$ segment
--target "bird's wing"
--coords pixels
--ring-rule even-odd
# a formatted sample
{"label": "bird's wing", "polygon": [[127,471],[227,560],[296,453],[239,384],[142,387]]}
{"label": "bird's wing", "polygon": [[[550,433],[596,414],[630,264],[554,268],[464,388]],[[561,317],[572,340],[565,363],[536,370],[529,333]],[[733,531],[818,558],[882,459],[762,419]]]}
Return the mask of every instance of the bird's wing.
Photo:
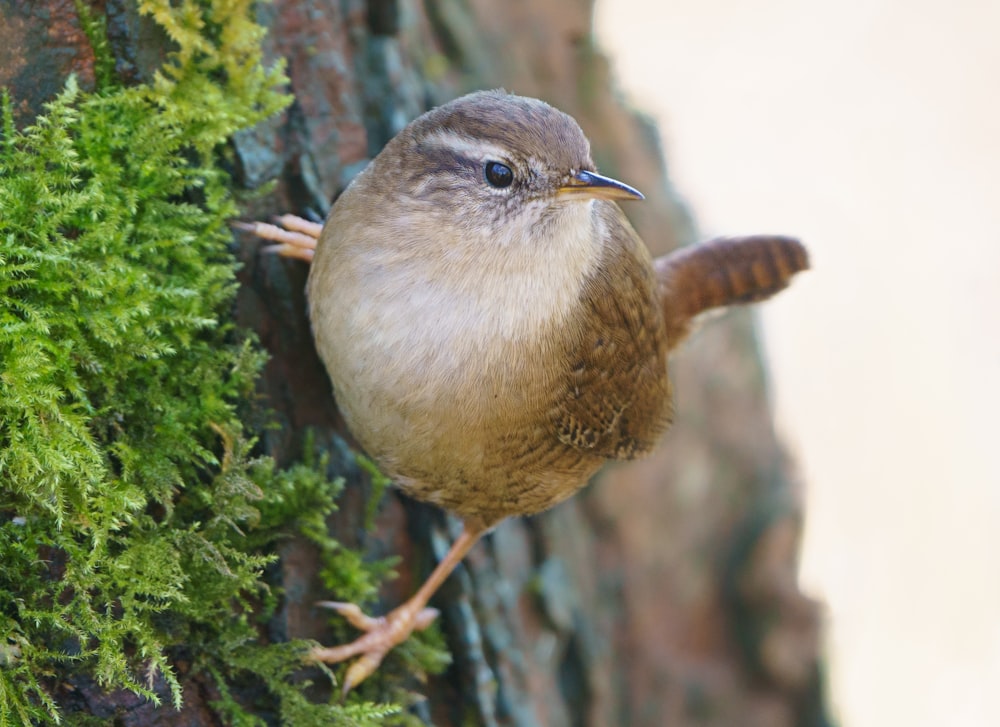
{"label": "bird's wing", "polygon": [[630,459],[650,451],[671,422],[672,402],[667,369],[667,344],[656,278],[646,248],[615,204],[602,203],[606,208],[601,211],[610,240],[604,247],[605,259],[583,287],[577,319],[569,325],[578,332],[567,352],[554,414],[556,433],[562,444],[610,459]]}

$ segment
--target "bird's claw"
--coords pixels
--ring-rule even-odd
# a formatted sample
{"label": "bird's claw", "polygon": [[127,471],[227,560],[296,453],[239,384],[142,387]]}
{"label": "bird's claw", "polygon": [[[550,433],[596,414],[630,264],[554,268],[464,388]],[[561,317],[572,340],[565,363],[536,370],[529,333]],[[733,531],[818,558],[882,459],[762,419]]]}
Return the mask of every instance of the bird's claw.
{"label": "bird's claw", "polygon": [[331,664],[339,663],[356,656],[360,657],[348,668],[343,680],[342,692],[343,696],[373,673],[389,650],[406,640],[412,632],[427,629],[440,614],[437,609],[427,607],[416,611],[405,604],[394,610],[384,617],[369,617],[356,604],[323,600],[316,605],[338,611],[349,623],[366,633],[349,644],[332,647],[315,646],[309,653],[309,660]]}
{"label": "bird's claw", "polygon": [[275,224],[256,221],[251,223],[235,222],[231,226],[266,240],[270,240],[279,243],[262,248],[264,252],[311,262],[314,256],[318,238],[323,226],[294,215],[286,214],[274,218]]}

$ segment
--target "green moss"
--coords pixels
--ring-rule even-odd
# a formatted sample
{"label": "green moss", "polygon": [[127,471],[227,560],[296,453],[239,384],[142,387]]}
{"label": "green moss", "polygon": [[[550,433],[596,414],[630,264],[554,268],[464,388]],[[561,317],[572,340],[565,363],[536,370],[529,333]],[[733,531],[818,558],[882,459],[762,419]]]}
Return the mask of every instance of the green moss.
{"label": "green moss", "polygon": [[176,51],[150,84],[126,88],[116,84],[101,21],[80,12],[97,57],[97,92],[82,93],[73,78],[30,128],[15,130],[9,99],[4,94],[0,171],[0,725],[91,720],[58,711],[53,689],[75,675],[85,675],[109,690],[124,688],[158,703],[164,681],[174,706],[180,706],[181,688],[169,655],[181,647],[191,668],[213,676],[221,696],[216,708],[233,724],[264,724],[231,695],[235,684],[264,684],[261,699],[287,724],[372,724],[397,709],[359,701],[346,706],[311,703],[291,676],[301,665],[301,643],[266,645],[257,642],[258,622],[277,600],[261,577],[275,539],[301,532],[321,546],[339,597],[371,598],[378,573],[329,537],[323,524],[341,484],[325,476],[322,461],[278,473],[269,461],[253,459],[235,406],[251,396],[263,356],[227,319],[236,288],[227,221],[238,214],[222,162],[229,136],[282,109],[291,99],[275,90],[285,81],[281,66],[264,68],[249,0],[147,0],[139,4],[175,41]]}

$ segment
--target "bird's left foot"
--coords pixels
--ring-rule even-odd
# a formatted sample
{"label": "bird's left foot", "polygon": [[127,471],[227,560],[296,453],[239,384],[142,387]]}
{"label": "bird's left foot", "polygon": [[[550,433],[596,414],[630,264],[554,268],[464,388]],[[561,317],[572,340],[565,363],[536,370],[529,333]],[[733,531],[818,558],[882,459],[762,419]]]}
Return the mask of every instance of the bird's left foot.
{"label": "bird's left foot", "polygon": [[367,633],[351,643],[334,647],[315,646],[309,653],[308,659],[315,662],[338,663],[356,656],[361,656],[347,669],[342,687],[343,696],[359,684],[377,669],[385,655],[395,646],[403,642],[415,631],[428,628],[439,615],[438,609],[423,607],[411,599],[385,616],[377,618],[369,617],[355,604],[329,601],[317,604],[336,611],[354,626]]}
{"label": "bird's left foot", "polygon": [[318,239],[322,229],[322,225],[291,214],[286,214],[276,218],[277,225],[260,222],[244,223],[240,222],[232,223],[235,228],[252,233],[259,237],[279,243],[264,248],[264,252],[274,253],[284,257],[300,259],[310,263],[313,259]]}

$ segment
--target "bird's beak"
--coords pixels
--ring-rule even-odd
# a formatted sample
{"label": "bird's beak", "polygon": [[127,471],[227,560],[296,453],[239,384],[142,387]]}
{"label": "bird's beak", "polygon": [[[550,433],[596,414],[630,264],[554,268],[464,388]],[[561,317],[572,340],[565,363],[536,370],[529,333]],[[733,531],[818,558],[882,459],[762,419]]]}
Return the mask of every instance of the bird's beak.
{"label": "bird's beak", "polygon": [[632,187],[614,179],[589,171],[581,170],[569,178],[567,182],[558,189],[557,196],[564,198],[575,199],[637,200],[641,200],[645,197],[637,190]]}

